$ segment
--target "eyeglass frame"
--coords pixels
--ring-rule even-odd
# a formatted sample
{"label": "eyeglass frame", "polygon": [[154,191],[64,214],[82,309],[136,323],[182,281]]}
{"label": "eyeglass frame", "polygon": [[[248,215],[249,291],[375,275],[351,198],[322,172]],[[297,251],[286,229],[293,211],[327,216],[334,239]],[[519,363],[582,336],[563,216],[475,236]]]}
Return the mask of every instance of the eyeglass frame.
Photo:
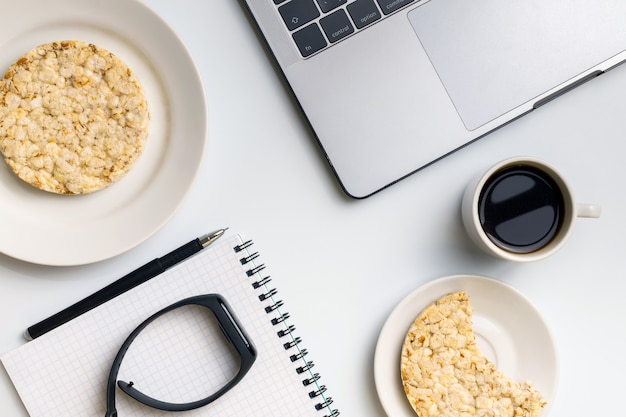
{"label": "eyeglass frame", "polygon": [[[221,294],[205,294],[187,298],[162,309],[145,320],[130,334],[122,345],[113,362],[108,379],[106,399],[107,409],[105,417],[117,417],[117,412],[115,404],[115,388],[116,382],[120,389],[132,398],[150,407],[166,411],[186,411],[202,407],[216,400],[238,384],[251,368],[257,357],[257,350],[231,310],[230,306]],[[239,355],[241,360],[239,371],[234,378],[213,394],[203,399],[186,403],[172,403],[158,400],[142,393],[133,387],[133,382],[117,381],[117,377],[124,357],[135,338],[153,321],[167,313],[178,308],[190,305],[195,305],[207,308],[213,312],[223,333],[228,341],[232,344]]]}

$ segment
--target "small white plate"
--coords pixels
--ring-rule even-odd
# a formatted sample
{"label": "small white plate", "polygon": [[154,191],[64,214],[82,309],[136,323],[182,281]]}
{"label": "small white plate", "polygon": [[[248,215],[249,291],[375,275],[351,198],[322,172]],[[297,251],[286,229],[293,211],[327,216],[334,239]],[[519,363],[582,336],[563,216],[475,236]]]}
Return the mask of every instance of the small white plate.
{"label": "small white plate", "polygon": [[137,0],[24,0],[2,4],[3,23],[0,27],[0,76],[22,55],[37,45],[60,40],[79,40],[93,43],[114,53],[131,68],[145,92],[151,117],[149,135],[141,155],[130,170],[121,180],[105,189],[92,194],[76,196],[58,195],[38,190],[17,178],[4,162],[0,160],[0,252],[28,262],[56,266],[86,264],[110,258],[134,247],[149,237],[168,221],[184,199],[197,173],[203,154],[207,130],[207,111],[202,83],[195,65],[183,44],[170,27],[150,9]]}
{"label": "small white plate", "polygon": [[474,310],[473,327],[479,349],[508,377],[516,381],[528,381],[540,391],[547,404],[542,411],[542,416],[546,416],[555,396],[558,383],[559,366],[556,349],[551,334],[539,313],[526,297],[512,287],[494,279],[471,275],[460,275],[441,278],[430,282],[418,288],[397,305],[382,328],[375,351],[374,367],[375,385],[382,405],[389,417],[417,417],[404,393],[400,375],[400,361],[401,349],[408,329],[423,309],[440,297],[452,292],[463,290],[468,294]]}

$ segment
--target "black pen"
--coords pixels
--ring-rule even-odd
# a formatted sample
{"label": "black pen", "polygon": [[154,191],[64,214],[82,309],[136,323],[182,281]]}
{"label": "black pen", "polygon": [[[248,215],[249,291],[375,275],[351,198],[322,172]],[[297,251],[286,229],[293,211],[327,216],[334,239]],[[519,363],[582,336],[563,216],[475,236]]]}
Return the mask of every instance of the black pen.
{"label": "black pen", "polygon": [[174,250],[162,257],[157,258],[133,271],[109,285],[71,306],[28,328],[23,336],[28,340],[32,340],[73,319],[97,307],[156,276],[200,251],[215,241],[225,233],[227,227],[198,238]]}

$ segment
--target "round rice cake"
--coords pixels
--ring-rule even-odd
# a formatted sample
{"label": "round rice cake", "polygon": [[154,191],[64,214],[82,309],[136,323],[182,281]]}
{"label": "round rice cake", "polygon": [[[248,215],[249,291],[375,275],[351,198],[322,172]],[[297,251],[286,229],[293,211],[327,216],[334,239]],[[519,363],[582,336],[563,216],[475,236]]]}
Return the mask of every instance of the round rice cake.
{"label": "round rice cake", "polygon": [[86,194],[102,189],[120,179],[129,169],[140,154],[148,134],[149,112],[144,93],[132,72],[122,61],[111,53],[90,43],[69,40],[49,43],[34,48],[11,65],[0,83],[0,149],[6,162],[20,179],[42,190],[62,194]]}
{"label": "round rice cake", "polygon": [[410,327],[403,344],[401,355],[401,377],[405,393],[411,405],[419,417],[442,416],[469,417],[483,416],[504,417],[537,417],[545,404],[540,393],[527,382],[517,383],[507,378],[480,352],[476,345],[471,321],[473,310],[466,292],[460,291],[443,296],[423,310]]}

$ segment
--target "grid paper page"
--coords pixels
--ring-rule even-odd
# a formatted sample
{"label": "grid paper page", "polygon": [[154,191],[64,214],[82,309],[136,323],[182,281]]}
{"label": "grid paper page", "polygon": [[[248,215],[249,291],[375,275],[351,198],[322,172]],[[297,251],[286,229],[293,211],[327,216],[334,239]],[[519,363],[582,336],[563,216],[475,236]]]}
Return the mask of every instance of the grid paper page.
{"label": "grid paper page", "polygon": [[[236,254],[233,248],[242,243],[241,237],[233,236],[217,242],[198,254],[161,275],[127,292],[111,301],[4,355],[1,359],[31,417],[64,416],[104,416],[106,408],[106,381],[114,358],[126,337],[149,316],[167,306],[188,297],[202,294],[219,293],[225,298],[257,349],[258,357],[251,369],[241,382],[217,401],[196,410],[176,414],[181,417],[200,416],[222,417],[245,416],[271,417],[280,416],[325,416],[331,413],[327,408],[317,412],[315,405],[323,401],[323,397],[310,399],[308,393],[319,388],[317,382],[304,388],[303,380],[311,376],[310,371],[299,375],[296,369],[307,362],[303,359],[290,361],[290,355],[299,351],[297,346],[287,351],[282,344],[295,338],[291,333],[280,339],[277,332],[288,328],[287,322],[272,324],[271,319],[282,317],[282,307],[268,313],[264,309],[279,300],[272,296],[261,302],[259,296],[274,288],[266,285],[254,290],[252,284],[262,278],[259,273],[249,276],[245,272],[260,264],[258,258],[243,266],[240,259],[250,255],[248,249]],[[117,389],[116,400],[119,417],[160,416],[172,417],[171,413],[163,412],[141,405]],[[125,371],[137,379],[139,371],[161,361],[160,351],[151,350],[148,354],[133,354],[129,369],[120,369],[119,380]],[[171,337],[170,331],[164,326],[155,328],[149,336],[152,341],[162,340],[165,344]],[[206,394],[203,385],[185,384],[184,392],[196,400]],[[225,377],[221,374],[232,372],[233,363],[225,358],[223,370],[211,371],[217,380]],[[204,331],[210,331],[211,324],[202,324]],[[229,352],[217,352],[217,360]],[[201,357],[202,349],[190,353]]]}

